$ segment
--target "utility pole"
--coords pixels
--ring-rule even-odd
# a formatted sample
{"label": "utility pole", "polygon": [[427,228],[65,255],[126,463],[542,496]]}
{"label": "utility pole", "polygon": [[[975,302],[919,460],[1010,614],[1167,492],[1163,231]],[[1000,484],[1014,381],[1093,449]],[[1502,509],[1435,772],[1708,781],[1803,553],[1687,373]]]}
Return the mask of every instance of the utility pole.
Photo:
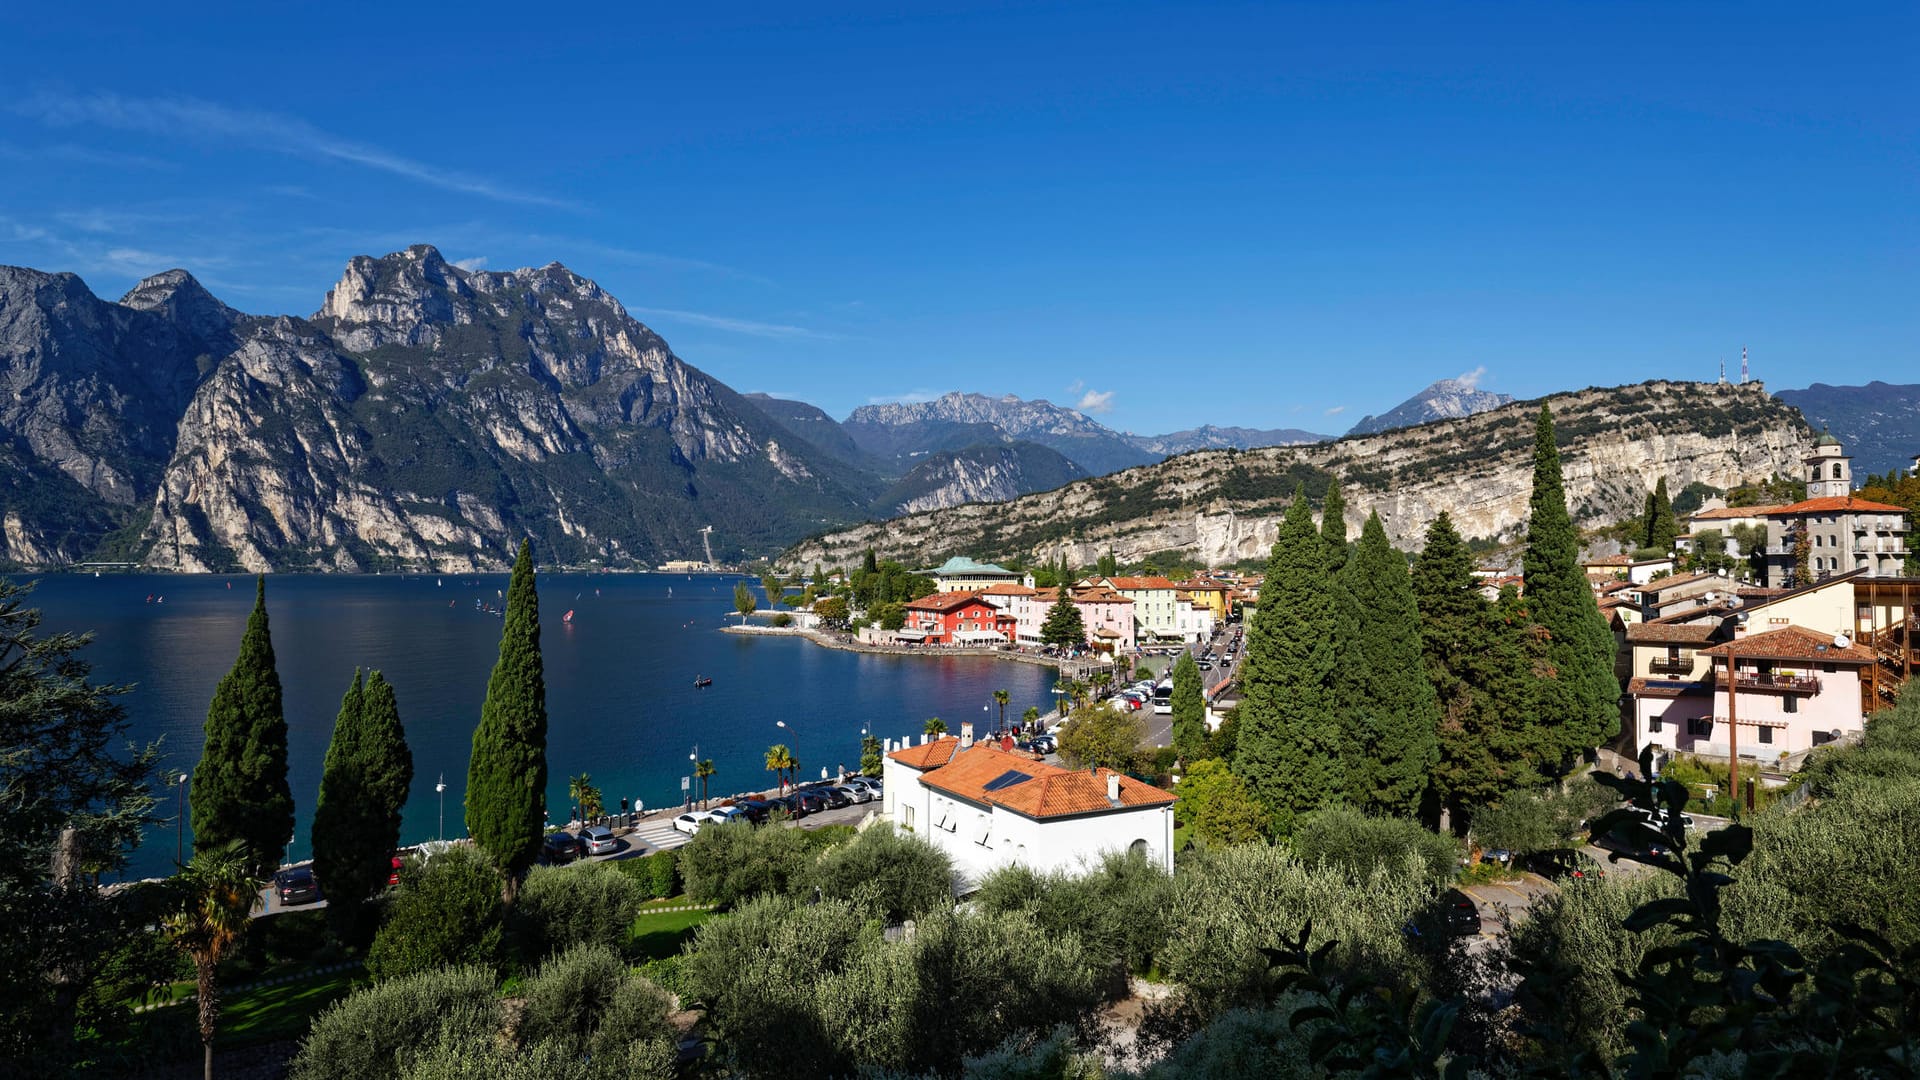
{"label": "utility pole", "polygon": [[444,773],[441,773],[436,784],[436,791],[439,803],[439,823],[436,836],[440,840],[444,840],[444,792],[446,788],[444,780]]}
{"label": "utility pole", "polygon": [[1728,724],[1730,777],[1728,793],[1732,801],[1734,819],[1739,819],[1739,771],[1737,751],[1737,685],[1738,679],[1737,658],[1730,641],[1727,658],[1729,670],[1728,692],[1729,708]]}

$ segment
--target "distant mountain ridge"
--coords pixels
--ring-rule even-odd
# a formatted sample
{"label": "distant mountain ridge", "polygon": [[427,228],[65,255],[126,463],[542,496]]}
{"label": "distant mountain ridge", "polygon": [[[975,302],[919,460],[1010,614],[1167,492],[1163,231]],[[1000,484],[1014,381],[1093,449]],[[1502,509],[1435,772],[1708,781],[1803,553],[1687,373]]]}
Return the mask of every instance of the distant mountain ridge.
{"label": "distant mountain ridge", "polygon": [[1139,449],[1164,456],[1173,456],[1198,450],[1232,448],[1245,450],[1263,447],[1308,444],[1331,440],[1334,436],[1294,428],[1274,429],[1253,429],[1242,427],[1203,425],[1196,428],[1155,436],[1125,435]]}
{"label": "distant mountain ridge", "polygon": [[1480,391],[1470,379],[1440,379],[1384,414],[1364,417],[1347,432],[1349,436],[1371,434],[1422,424],[1437,420],[1462,418],[1503,406],[1515,400],[1511,395]]}
{"label": "distant mountain ridge", "polygon": [[983,394],[952,392],[930,401],[876,404],[855,408],[844,424],[857,441],[876,442],[887,429],[903,429],[942,434],[947,448],[953,449],[953,425],[968,425],[981,434],[981,425],[990,425],[1001,432],[1003,441],[1030,441],[1053,449],[1096,476],[1157,461],[1159,456],[1138,447],[1126,438],[1075,410],[1061,407],[1044,400],[1025,400],[1011,394],[995,398]]}
{"label": "distant mountain ridge", "polygon": [[1803,390],[1779,390],[1775,396],[1800,410],[1813,425],[1826,428],[1842,441],[1847,452],[1853,456],[1856,481],[1862,483],[1869,474],[1884,475],[1895,469],[1913,470],[1915,454],[1920,454],[1920,384],[1897,385],[1875,380],[1863,386],[1840,386],[1816,383]]}

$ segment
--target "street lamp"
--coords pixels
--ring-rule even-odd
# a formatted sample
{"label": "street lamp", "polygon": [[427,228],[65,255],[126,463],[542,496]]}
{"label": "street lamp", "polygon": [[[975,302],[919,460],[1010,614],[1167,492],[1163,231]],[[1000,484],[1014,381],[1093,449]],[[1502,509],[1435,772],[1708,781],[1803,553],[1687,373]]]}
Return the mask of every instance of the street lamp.
{"label": "street lamp", "polygon": [[182,865],[183,855],[182,825],[184,816],[183,807],[185,787],[189,780],[188,774],[183,772],[178,774],[175,781],[176,793],[176,866]]}
{"label": "street lamp", "polygon": [[444,779],[444,773],[441,773],[434,789],[439,797],[439,826],[437,830],[437,839],[444,842],[444,793],[446,786]]}

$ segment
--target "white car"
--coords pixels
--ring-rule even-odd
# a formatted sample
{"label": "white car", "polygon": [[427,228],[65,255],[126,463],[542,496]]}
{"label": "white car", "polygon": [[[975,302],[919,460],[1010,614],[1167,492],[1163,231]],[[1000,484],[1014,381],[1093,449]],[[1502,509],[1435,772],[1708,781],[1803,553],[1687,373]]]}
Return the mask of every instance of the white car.
{"label": "white car", "polygon": [[706,812],[713,824],[724,824],[739,820],[747,820],[746,812],[742,808],[731,806],[725,806]]}
{"label": "white car", "polygon": [[714,814],[704,811],[698,811],[681,814],[672,820],[673,829],[695,836],[703,825],[717,819]]}

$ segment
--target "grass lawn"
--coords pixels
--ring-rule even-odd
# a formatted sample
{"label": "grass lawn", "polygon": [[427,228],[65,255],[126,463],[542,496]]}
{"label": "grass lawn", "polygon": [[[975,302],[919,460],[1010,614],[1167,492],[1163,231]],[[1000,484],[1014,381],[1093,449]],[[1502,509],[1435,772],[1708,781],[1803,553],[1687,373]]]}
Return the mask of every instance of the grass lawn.
{"label": "grass lawn", "polygon": [[685,942],[691,938],[698,926],[714,916],[712,912],[704,910],[685,911],[650,914],[643,908],[640,916],[634,922],[629,931],[629,954],[637,963],[679,955]]}
{"label": "grass lawn", "polygon": [[304,1036],[316,1015],[332,1003],[368,981],[364,968],[356,967],[317,977],[257,988],[224,998],[218,1043],[222,1048]]}

